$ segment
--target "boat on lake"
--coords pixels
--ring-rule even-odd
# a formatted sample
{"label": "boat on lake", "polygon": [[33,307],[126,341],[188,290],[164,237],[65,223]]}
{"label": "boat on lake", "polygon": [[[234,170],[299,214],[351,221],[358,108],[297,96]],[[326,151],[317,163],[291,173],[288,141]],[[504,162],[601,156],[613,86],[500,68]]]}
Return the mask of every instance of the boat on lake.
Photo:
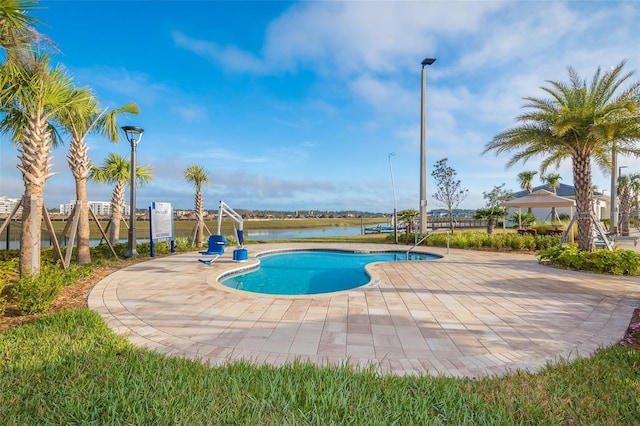
{"label": "boat on lake", "polygon": [[[365,227],[364,229],[364,233],[367,234],[391,233],[395,232],[394,231],[394,227],[389,225],[374,225],[376,226]],[[404,227],[397,226],[397,231],[399,232],[404,230]]]}

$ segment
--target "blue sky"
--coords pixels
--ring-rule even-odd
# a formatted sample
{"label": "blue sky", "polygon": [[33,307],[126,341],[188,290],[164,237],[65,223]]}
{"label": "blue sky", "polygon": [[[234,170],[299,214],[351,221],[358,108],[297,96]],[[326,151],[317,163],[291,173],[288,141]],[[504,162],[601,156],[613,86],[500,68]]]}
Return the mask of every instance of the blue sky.
{"label": "blue sky", "polygon": [[[426,57],[438,58],[427,70],[427,172],[428,210],[442,207],[432,198],[434,183],[430,175],[435,162],[446,157],[469,194],[461,208],[478,208],[486,203],[481,194],[505,182],[508,189],[518,190],[517,173],[538,169],[538,160],[504,169],[509,156],[481,155],[484,146],[499,132],[514,125],[526,96],[546,97],[540,88],[548,80],[566,81],[568,65],[589,80],[600,65],[604,70],[627,59],[626,70],[640,73],[640,3],[636,1],[316,1],[299,2],[267,1],[42,1],[35,15],[45,23],[40,30],[56,42],[61,52],[53,58],[67,68],[79,86],[90,86],[105,106],[116,107],[133,100],[140,105],[141,115],[121,118],[121,124],[140,126],[146,130],[137,151],[138,163],[153,167],[154,182],[138,190],[138,209],[154,201],[171,202],[175,208],[193,208],[193,189],[183,178],[183,172],[193,162],[208,169],[213,184],[204,188],[205,208],[215,209],[220,198],[233,208],[289,210],[363,210],[389,213],[394,208],[389,153],[396,153],[391,159],[398,209],[419,208],[420,94],[420,62]],[[54,176],[46,183],[45,202],[51,208],[75,198],[73,179],[66,162],[66,146],[54,150]],[[0,195],[19,198],[23,190],[14,147],[4,134],[0,138]],[[92,162],[100,164],[110,151],[129,157],[129,143],[112,144],[96,135],[88,139]],[[109,200],[112,188],[89,184],[89,200]],[[594,167],[593,183],[608,192],[610,178]],[[571,163],[561,166],[562,183],[572,184]],[[640,172],[639,160],[621,158],[619,163]]]}

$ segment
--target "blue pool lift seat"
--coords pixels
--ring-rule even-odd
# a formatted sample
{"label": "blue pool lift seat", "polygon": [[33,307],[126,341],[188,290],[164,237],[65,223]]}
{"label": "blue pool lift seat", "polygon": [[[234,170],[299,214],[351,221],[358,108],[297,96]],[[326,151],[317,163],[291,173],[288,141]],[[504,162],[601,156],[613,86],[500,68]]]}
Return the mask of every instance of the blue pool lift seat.
{"label": "blue pool lift seat", "polygon": [[199,251],[199,254],[210,256],[214,256],[214,259],[199,259],[200,262],[210,265],[220,256],[225,253],[225,246],[227,242],[223,235],[210,235],[208,241],[208,247],[206,251]]}

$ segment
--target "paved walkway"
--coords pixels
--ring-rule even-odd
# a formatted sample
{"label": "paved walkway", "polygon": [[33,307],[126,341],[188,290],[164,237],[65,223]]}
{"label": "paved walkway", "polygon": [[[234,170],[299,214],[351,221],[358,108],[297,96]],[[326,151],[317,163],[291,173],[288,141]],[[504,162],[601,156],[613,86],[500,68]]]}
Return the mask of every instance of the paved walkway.
{"label": "paved walkway", "polygon": [[263,296],[228,289],[217,282],[217,277],[228,271],[253,264],[257,253],[276,249],[321,247],[363,250],[405,250],[405,245],[325,244],[300,244],[249,244],[249,262],[233,263],[231,248],[210,267],[199,262],[197,253],[175,255],[136,264],[109,275],[93,288],[88,299],[89,306],[101,314],[112,328],[135,344],[169,355],[193,358],[215,365],[231,360],[248,359],[258,364],[280,365],[297,359],[322,364],[376,365],[383,372],[398,374],[439,374],[474,377],[504,373],[518,369],[534,371],[555,360],[589,355],[602,346],[614,344],[624,336],[634,308],[640,307],[640,278],[602,276],[554,269],[539,265],[533,255],[482,252],[428,248],[422,250],[445,255],[443,259],[427,262],[400,262],[368,265],[376,285],[329,295],[298,297]]}

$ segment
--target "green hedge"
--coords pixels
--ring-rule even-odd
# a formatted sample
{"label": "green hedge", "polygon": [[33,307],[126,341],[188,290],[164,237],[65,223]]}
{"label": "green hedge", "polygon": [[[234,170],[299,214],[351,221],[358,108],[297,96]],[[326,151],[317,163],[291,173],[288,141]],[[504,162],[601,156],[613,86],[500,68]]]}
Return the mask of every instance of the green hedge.
{"label": "green hedge", "polygon": [[422,243],[427,246],[447,246],[447,238],[449,238],[449,247],[466,249],[471,248],[481,248],[498,250],[535,251],[545,249],[559,244],[562,237],[555,235],[521,235],[514,233],[506,233],[488,234],[484,232],[466,232],[452,234],[436,233],[431,235]]}
{"label": "green hedge", "polygon": [[562,267],[576,270],[615,275],[640,275],[640,254],[633,251],[616,248],[612,251],[605,249],[597,249],[593,252],[588,252],[579,250],[576,244],[566,244],[561,247],[555,246],[541,251],[537,254],[540,262],[549,264],[553,266]]}

